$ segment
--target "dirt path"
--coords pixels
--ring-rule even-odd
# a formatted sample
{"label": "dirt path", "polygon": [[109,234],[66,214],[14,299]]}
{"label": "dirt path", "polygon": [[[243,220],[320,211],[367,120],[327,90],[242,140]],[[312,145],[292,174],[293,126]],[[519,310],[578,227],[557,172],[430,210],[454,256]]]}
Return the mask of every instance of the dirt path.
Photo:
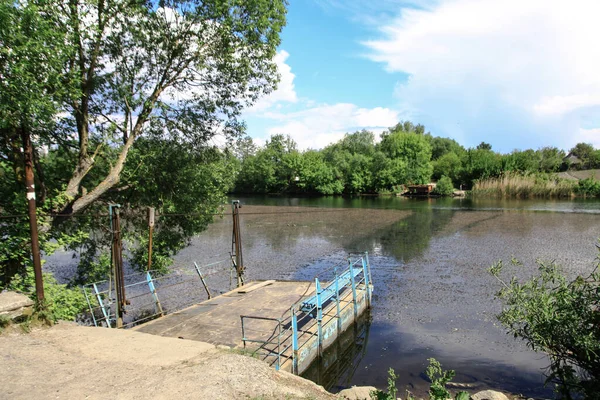
{"label": "dirt path", "polygon": [[278,372],[257,359],[217,349],[212,345],[200,342],[154,336],[134,331],[85,327],[68,324],[60,324],[50,329],[39,329],[29,334],[4,334],[0,336],[0,399],[99,399],[108,398],[131,399],[247,399],[333,399],[337,398],[313,383],[285,372]]}

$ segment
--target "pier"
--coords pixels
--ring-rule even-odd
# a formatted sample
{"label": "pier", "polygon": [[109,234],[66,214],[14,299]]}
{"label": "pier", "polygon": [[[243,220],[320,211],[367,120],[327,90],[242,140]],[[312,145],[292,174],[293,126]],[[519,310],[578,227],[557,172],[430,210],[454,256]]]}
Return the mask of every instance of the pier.
{"label": "pier", "polygon": [[330,279],[325,282],[316,277],[314,282],[282,281],[253,281],[235,289],[197,304],[131,328],[149,334],[199,341],[236,348],[254,355],[278,369],[300,374],[315,360],[370,307],[372,287],[367,253],[351,260],[345,267],[333,267],[328,271]]}

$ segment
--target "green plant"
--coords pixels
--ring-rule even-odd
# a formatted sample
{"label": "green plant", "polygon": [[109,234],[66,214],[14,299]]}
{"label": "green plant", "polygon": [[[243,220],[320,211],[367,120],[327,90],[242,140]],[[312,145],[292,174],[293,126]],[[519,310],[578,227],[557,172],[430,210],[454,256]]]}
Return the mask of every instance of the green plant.
{"label": "green plant", "polygon": [[[597,398],[600,388],[600,274],[598,270],[599,262],[597,258],[593,272],[587,277],[578,276],[573,280],[568,280],[562,272],[561,267],[553,262],[549,263],[538,261],[538,274],[523,283],[514,277],[508,281],[502,278],[503,264],[500,260],[490,268],[489,272],[498,279],[502,286],[498,295],[504,302],[503,311],[497,316],[499,320],[515,338],[522,338],[532,350],[545,352],[551,360],[546,383],[555,383],[557,393],[568,399],[582,395],[587,398]],[[518,261],[513,259],[512,265],[521,265]]]}
{"label": "green plant", "polygon": [[[443,370],[440,363],[435,358],[428,359],[429,363],[425,373],[431,382],[429,393],[430,399],[435,400],[446,400],[452,398],[451,394],[446,388],[447,383],[455,376],[455,370]],[[455,397],[456,400],[468,400],[470,395],[466,392],[462,391],[457,393]]]}
{"label": "green plant", "polygon": [[396,387],[396,383],[397,377],[393,368],[389,368],[388,373],[388,386],[386,392],[378,390],[370,393],[372,400],[396,400],[398,391]]}
{"label": "green plant", "polygon": [[451,196],[454,192],[454,188],[452,180],[448,177],[444,175],[438,180],[435,190],[434,188],[434,193],[444,196]]}
{"label": "green plant", "polygon": [[[450,393],[446,388],[446,384],[455,376],[455,371],[452,370],[444,371],[438,361],[430,357],[428,366],[425,373],[431,382],[429,394],[431,400],[445,400],[453,398]],[[398,391],[396,387],[396,381],[398,377],[395,372],[391,367],[388,371],[388,384],[387,391],[380,390],[370,392],[371,400],[396,400]],[[462,391],[455,395],[455,400],[469,400],[469,393]],[[407,391],[406,400],[414,399],[411,393]]]}
{"label": "green plant", "polygon": [[83,292],[78,288],[70,288],[63,284],[59,284],[53,276],[49,274],[44,274],[44,284],[47,315],[43,315],[44,318],[54,322],[60,320],[68,320],[72,321],[87,308],[87,303]]}

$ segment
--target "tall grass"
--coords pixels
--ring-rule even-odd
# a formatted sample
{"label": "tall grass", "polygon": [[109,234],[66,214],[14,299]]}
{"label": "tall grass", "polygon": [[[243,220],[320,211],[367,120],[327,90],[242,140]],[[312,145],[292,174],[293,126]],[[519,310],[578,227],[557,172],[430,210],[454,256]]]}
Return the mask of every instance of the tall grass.
{"label": "tall grass", "polygon": [[577,182],[566,180],[555,175],[541,174],[521,174],[512,172],[508,172],[499,177],[479,180],[475,182],[472,192],[472,196],[504,198],[565,198],[574,197],[578,186]]}

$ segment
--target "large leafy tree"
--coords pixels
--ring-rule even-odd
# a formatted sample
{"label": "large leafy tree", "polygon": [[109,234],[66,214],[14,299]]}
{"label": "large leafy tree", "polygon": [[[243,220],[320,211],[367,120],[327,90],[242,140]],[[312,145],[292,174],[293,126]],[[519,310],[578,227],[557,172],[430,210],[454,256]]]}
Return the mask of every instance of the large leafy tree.
{"label": "large leafy tree", "polygon": [[[275,88],[279,77],[273,60],[285,22],[286,0],[204,0],[151,2],[115,0],[34,0],[21,3],[8,0],[0,0],[0,104],[2,140],[2,213],[18,212],[14,204],[21,204],[19,177],[22,154],[14,138],[22,128],[30,129],[36,149],[48,148],[48,155],[37,153],[35,164],[39,206],[44,214],[42,234],[59,238],[66,233],[73,236],[84,230],[97,232],[98,219],[72,216],[92,213],[109,202],[118,201],[134,214],[141,206],[155,206],[162,212],[213,212],[231,183],[224,177],[233,174],[226,154],[214,148],[213,138],[233,139],[243,132],[245,124],[239,119],[241,110]],[[168,225],[170,230],[188,236],[203,228],[206,222],[191,224],[181,219]],[[180,237],[166,245],[163,254],[169,254],[186,240]],[[90,254],[97,255],[102,240],[88,240]],[[3,246],[0,261],[5,272],[5,259],[16,249]],[[29,256],[23,251],[18,260],[22,266]],[[202,169],[202,163],[215,168]]]}
{"label": "large leafy tree", "polygon": [[396,174],[398,180],[397,183],[408,184],[406,183],[419,184],[427,183],[431,177],[433,171],[433,167],[431,163],[431,146],[425,136],[419,134],[391,128],[388,132],[383,132],[380,148],[385,155],[399,165],[400,161],[403,165],[403,170],[398,170]]}

